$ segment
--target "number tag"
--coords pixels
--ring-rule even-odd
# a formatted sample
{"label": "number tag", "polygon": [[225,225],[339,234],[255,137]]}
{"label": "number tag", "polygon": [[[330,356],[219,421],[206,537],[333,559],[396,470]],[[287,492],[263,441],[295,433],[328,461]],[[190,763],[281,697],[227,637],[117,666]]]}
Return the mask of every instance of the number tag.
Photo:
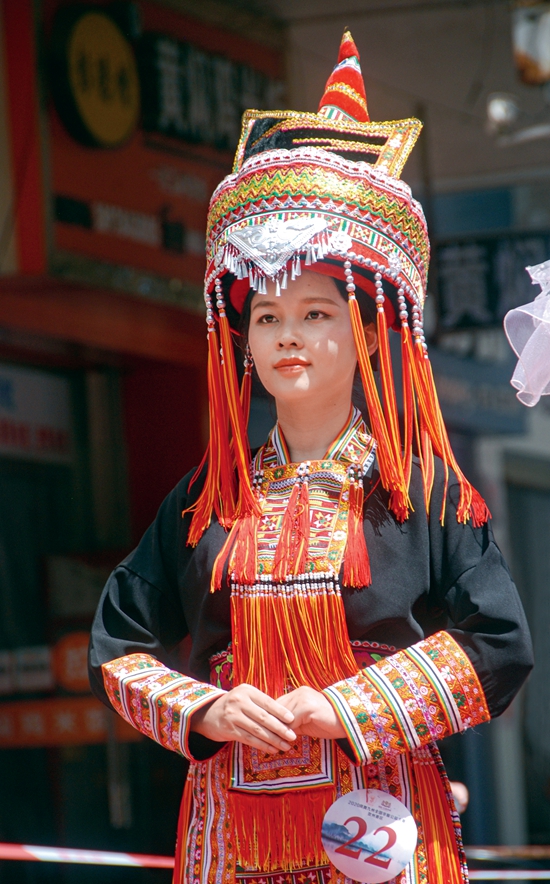
{"label": "number tag", "polygon": [[322,828],[322,841],[328,856],[333,865],[351,879],[368,884],[380,884],[394,878],[411,861],[417,842],[417,829],[415,821],[406,806],[392,796],[379,790],[354,790],[333,803],[326,813]]}

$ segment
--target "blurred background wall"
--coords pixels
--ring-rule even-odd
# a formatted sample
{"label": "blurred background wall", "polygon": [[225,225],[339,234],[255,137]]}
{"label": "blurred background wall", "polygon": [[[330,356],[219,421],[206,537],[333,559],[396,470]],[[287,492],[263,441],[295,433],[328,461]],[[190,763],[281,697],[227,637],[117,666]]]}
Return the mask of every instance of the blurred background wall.
{"label": "blurred background wall", "polygon": [[[343,28],[349,26],[359,48],[372,120],[420,115],[425,129],[403,175],[427,211],[433,251],[427,312],[431,356],[445,414],[460,462],[489,500],[498,537],[520,588],[534,634],[538,666],[525,691],[501,720],[446,742],[444,751],[451,776],[466,781],[472,797],[464,822],[466,843],[546,843],[550,835],[549,633],[550,409],[544,400],[531,411],[519,405],[509,384],[514,362],[500,327],[506,310],[535,296],[524,267],[550,258],[550,3],[512,5],[504,0],[232,0],[138,0],[131,2],[60,0],[1,0],[0,16],[0,841],[171,853],[185,768],[181,760],[123,727],[88,692],[85,670],[87,631],[105,577],[140,537],[167,491],[202,457],[205,440],[205,333],[201,302],[205,221],[209,195],[231,165],[243,109],[251,106],[315,110],[336,57]],[[99,881],[99,870],[2,864],[1,881]],[[258,445],[274,418],[259,390],[253,404],[251,438]],[[112,870],[108,881],[164,881],[163,873]]]}

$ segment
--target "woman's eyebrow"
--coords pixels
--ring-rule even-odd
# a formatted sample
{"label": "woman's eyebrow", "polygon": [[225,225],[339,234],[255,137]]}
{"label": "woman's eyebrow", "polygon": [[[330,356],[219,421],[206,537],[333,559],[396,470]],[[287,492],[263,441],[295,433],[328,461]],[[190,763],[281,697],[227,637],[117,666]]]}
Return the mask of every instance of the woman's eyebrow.
{"label": "woman's eyebrow", "polygon": [[269,300],[263,299],[265,300],[258,301],[253,303],[251,309],[253,311],[259,308],[274,307],[277,303],[273,300]]}
{"label": "woman's eyebrow", "polygon": [[[300,298],[300,303],[307,304],[313,304],[326,303],[334,306],[337,302],[331,298],[320,296],[312,296],[310,297]],[[278,305],[278,301],[274,299],[264,299],[253,303],[251,310],[252,313],[255,309],[265,308],[272,308]]]}
{"label": "woman's eyebrow", "polygon": [[325,303],[334,305],[338,303],[335,299],[319,296],[310,297],[301,299],[301,302],[309,304],[314,303]]}

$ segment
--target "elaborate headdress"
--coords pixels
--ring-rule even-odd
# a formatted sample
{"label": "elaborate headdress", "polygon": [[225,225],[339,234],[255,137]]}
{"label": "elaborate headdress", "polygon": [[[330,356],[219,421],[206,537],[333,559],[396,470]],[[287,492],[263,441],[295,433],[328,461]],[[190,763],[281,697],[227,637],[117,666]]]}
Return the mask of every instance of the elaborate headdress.
{"label": "elaborate headdress", "polygon": [[[420,457],[426,503],[428,507],[434,478],[434,453],[456,472],[460,486],[457,519],[479,525],[488,519],[487,506],[459,469],[443,422],[426,347],[422,322],[429,258],[429,242],[423,210],[399,176],[422,128],[418,119],[383,122],[370,122],[358,52],[349,32],[344,33],[337,64],[328,81],[317,113],[247,110],[232,173],[223,180],[211,198],[207,229],[207,267],[205,284],[209,353],[210,438],[205,485],[194,507],[189,543],[197,543],[214,513],[226,529],[257,514],[258,504],[253,492],[247,436],[251,365],[247,361],[240,391],[235,362],[227,296],[233,310],[240,312],[250,289],[264,294],[268,278],[280,289],[301,273],[302,264],[345,281],[360,371],[377,452],[381,483],[390,494],[389,506],[400,522],[410,513],[409,488],[413,447]],[[357,285],[376,301],[381,397],[368,354],[356,293]],[[389,327],[400,333],[402,352],[403,430],[399,422],[388,334]]]}

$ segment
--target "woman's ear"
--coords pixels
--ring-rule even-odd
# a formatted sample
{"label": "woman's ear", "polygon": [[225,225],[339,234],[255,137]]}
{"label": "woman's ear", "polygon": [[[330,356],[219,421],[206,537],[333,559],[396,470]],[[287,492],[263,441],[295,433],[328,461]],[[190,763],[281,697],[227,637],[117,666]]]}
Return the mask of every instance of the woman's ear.
{"label": "woman's ear", "polygon": [[364,333],[368,351],[369,356],[373,356],[376,352],[378,348],[378,339],[376,327],[375,323],[370,323],[364,326]]}

